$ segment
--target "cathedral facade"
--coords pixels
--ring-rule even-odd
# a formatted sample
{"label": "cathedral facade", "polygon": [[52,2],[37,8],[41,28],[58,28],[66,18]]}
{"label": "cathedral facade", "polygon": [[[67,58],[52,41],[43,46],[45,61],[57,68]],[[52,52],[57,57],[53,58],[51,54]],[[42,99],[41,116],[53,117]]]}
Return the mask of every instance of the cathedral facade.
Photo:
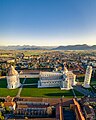
{"label": "cathedral facade", "polygon": [[58,73],[60,72],[40,72],[40,80],[38,82],[38,88],[53,87],[60,87],[62,91],[63,90],[65,89],[66,90],[72,89],[72,86],[76,85],[75,78],[76,80],[76,75],[74,74],[70,71],[68,71],[65,67],[64,72]]}

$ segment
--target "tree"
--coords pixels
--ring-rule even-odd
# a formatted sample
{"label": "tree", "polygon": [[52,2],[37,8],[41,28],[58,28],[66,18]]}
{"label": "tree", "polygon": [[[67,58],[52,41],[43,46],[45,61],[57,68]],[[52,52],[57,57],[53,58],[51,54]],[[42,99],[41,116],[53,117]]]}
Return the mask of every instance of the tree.
{"label": "tree", "polygon": [[5,108],[6,112],[10,112],[11,110],[7,105]]}
{"label": "tree", "polygon": [[0,120],[4,120],[4,117],[0,111]]}

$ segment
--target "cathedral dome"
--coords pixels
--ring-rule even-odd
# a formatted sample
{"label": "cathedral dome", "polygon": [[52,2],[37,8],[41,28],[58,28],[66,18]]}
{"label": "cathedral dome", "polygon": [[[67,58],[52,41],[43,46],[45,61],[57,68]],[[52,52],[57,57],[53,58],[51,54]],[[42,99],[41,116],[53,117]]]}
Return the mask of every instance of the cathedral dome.
{"label": "cathedral dome", "polygon": [[13,66],[11,66],[8,72],[8,76],[11,76],[18,75],[18,73]]}

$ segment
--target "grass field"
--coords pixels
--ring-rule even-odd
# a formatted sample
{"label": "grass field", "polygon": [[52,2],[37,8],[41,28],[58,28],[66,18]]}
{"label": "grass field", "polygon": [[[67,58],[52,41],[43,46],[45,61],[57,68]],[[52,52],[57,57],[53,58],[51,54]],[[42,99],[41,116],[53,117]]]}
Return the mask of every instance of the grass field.
{"label": "grass field", "polygon": [[[23,86],[23,88],[21,94],[22,97],[52,97],[50,98],[55,97],[59,97],[64,96],[68,98],[73,97],[73,93],[72,90],[67,91],[65,90],[60,90],[60,88],[37,88],[37,86],[34,86],[30,85],[28,86]],[[7,80],[5,79],[0,79],[0,96],[4,97],[5,95],[5,97],[9,95],[10,96],[16,96],[18,92],[18,89],[12,90],[7,89]],[[38,78],[30,78],[28,79],[27,77],[25,84],[37,83],[38,82]],[[75,90],[74,90],[77,97],[82,97],[83,95],[77,91]],[[24,79],[23,77],[21,80],[20,78],[20,82],[22,83]]]}
{"label": "grass field", "polygon": [[96,85],[96,78],[95,77],[91,79],[91,85]]}
{"label": "grass field", "polygon": [[24,80],[24,78],[20,78],[20,83],[22,84]]}
{"label": "grass field", "polygon": [[[64,96],[68,98],[73,98],[73,94],[72,90],[67,90],[69,91],[65,90],[60,90],[60,88],[36,88],[36,86],[32,87],[34,86],[25,86],[22,91],[21,94],[22,97],[29,97],[27,96],[34,97],[52,97],[50,98],[55,97],[59,97]],[[75,93],[78,98],[83,97],[81,96],[85,96],[84,95],[75,90],[74,91]]]}
{"label": "grass field", "polygon": [[39,78],[26,78],[25,84],[27,84],[38,83]]}
{"label": "grass field", "polygon": [[75,80],[78,82],[84,82],[84,77],[79,77]]}
{"label": "grass field", "polygon": [[1,97],[12,96],[16,96],[18,91],[18,89],[13,90],[7,89],[7,80],[5,79],[0,79],[0,97],[3,96]]}
{"label": "grass field", "polygon": [[22,50],[22,52],[23,52],[25,56],[35,55],[39,55],[45,52],[50,51],[48,50]]}
{"label": "grass field", "polygon": [[0,88],[0,97],[4,97],[9,96],[13,97],[17,95],[18,91],[18,89],[11,90],[6,88]]}
{"label": "grass field", "polygon": [[[67,91],[68,90],[60,90],[60,88],[23,88],[22,93],[21,91],[21,96],[24,97],[29,97],[27,96],[34,97],[59,97],[63,96],[68,97],[73,97],[73,94],[71,90]],[[27,94],[26,95],[26,93],[27,93]]]}
{"label": "grass field", "polygon": [[7,86],[7,80],[5,78],[1,78],[3,79],[0,79],[0,88],[6,88]]}
{"label": "grass field", "polygon": [[[91,85],[96,85],[96,78],[94,77],[92,77],[91,80]],[[82,83],[84,82],[84,77],[81,77],[77,78],[76,82],[77,80]]]}

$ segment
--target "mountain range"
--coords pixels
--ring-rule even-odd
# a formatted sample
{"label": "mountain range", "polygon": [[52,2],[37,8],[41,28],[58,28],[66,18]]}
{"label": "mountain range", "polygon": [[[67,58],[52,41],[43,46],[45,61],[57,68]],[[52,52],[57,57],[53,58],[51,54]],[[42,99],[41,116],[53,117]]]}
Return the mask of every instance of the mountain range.
{"label": "mountain range", "polygon": [[52,48],[55,50],[96,50],[96,45],[90,46],[86,45],[88,44],[85,44],[81,45],[72,45],[64,46],[60,46],[56,48]]}
{"label": "mountain range", "polygon": [[55,47],[57,46],[33,46],[27,45],[19,46],[21,45],[11,46],[0,46],[0,49],[3,50],[96,50],[96,45],[90,46],[86,44],[82,44],[84,45],[73,45],[61,46]]}

